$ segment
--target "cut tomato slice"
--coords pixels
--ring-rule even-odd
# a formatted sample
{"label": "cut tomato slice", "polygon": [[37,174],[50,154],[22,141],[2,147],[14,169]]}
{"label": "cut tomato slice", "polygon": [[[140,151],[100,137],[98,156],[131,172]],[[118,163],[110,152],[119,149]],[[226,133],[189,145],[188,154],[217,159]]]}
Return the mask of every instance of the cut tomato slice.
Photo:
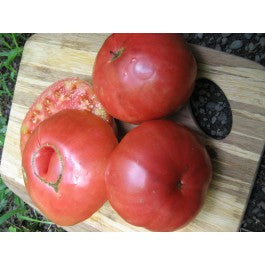
{"label": "cut tomato slice", "polygon": [[51,85],[43,91],[33,104],[27,113],[25,118],[22,123],[20,137],[20,145],[21,153],[23,152],[25,145],[35,128],[44,120],[58,112],[62,110],[69,109],[73,109],[86,110],[100,117],[108,123],[115,129],[115,124],[114,120],[106,111],[100,102],[97,98],[93,90],[91,85],[89,83],[78,78],[65,78],[67,79],[60,80]]}

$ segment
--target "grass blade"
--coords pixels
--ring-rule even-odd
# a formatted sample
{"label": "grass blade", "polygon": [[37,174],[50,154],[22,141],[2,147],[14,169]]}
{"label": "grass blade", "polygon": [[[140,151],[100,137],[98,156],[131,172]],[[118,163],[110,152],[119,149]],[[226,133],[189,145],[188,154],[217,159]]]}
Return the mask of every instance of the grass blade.
{"label": "grass blade", "polygon": [[16,48],[11,50],[10,51],[7,59],[4,63],[4,66],[9,66],[18,55],[19,57],[22,52],[22,49],[20,48]]}
{"label": "grass blade", "polygon": [[4,51],[0,52],[0,57],[8,57],[9,53],[9,51]]}
{"label": "grass blade", "polygon": [[12,48],[5,40],[3,37],[2,42],[7,48],[11,50]]}
{"label": "grass blade", "polygon": [[15,227],[11,226],[8,228],[8,232],[17,232],[17,229]]}
{"label": "grass blade", "polygon": [[8,212],[5,214],[1,216],[0,217],[0,225],[1,225],[7,220],[13,216],[19,213],[21,209],[19,208]]}
{"label": "grass blade", "polygon": [[0,94],[5,94],[11,97],[12,97],[12,94],[9,90],[4,79],[2,80],[1,81],[1,82],[3,90],[1,91],[2,93]]}
{"label": "grass blade", "polygon": [[18,196],[14,194],[14,201],[15,205],[19,207],[24,209],[25,207],[24,201],[18,197]]}
{"label": "grass blade", "polygon": [[1,181],[0,182],[0,191],[1,191],[7,188],[5,184]]}
{"label": "grass blade", "polygon": [[47,224],[54,224],[52,222],[48,221],[43,221],[35,219],[25,216],[18,214],[17,216],[19,219],[28,221],[40,223]]}
{"label": "grass blade", "polygon": [[12,36],[13,42],[14,42],[17,49],[19,49],[19,47],[16,40],[15,36],[12,32],[11,34],[11,38]]}
{"label": "grass blade", "polygon": [[0,203],[0,212],[4,209],[7,204],[7,200],[1,200]]}

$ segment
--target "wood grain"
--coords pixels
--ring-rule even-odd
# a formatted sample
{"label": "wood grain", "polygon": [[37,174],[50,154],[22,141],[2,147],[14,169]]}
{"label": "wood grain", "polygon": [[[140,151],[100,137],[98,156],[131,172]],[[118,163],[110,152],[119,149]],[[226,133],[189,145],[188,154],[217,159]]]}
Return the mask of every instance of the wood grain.
{"label": "wood grain", "polygon": [[[198,133],[206,145],[211,156],[214,169],[214,174],[204,207],[196,218],[189,225],[178,231],[237,231],[242,217],[253,182],[260,157],[264,145],[265,131],[265,72],[263,67],[251,61],[203,47],[191,45],[198,63],[198,77],[203,77],[211,79],[221,87],[229,100],[231,105],[233,116],[233,125],[232,130],[228,137],[223,140],[210,139],[199,130],[194,121],[190,111],[188,105],[170,118],[186,125]],[[1,174],[5,183],[26,202],[33,205],[25,190],[21,172],[21,160],[19,148],[19,134],[21,123],[29,107],[40,93],[49,85],[59,79],[78,76],[90,82],[94,62],[97,52],[108,34],[36,34],[29,39],[25,46],[16,85],[1,162]],[[64,227],[69,231],[146,231],[145,229],[129,225],[117,215],[107,202],[101,209],[85,222],[72,227]],[[132,126],[127,124],[120,125],[127,130]]]}

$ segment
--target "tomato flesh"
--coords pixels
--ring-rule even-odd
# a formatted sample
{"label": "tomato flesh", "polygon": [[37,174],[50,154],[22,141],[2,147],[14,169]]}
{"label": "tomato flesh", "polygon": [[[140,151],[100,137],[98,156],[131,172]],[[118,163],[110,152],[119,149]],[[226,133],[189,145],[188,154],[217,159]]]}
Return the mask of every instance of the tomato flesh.
{"label": "tomato flesh", "polygon": [[66,226],[73,225],[88,218],[103,205],[106,200],[106,193],[104,175],[106,164],[109,156],[117,144],[117,140],[111,126],[98,117],[87,111],[81,110],[63,110],[41,122],[34,131],[26,144],[22,157],[23,175],[26,188],[33,201],[48,219],[59,225]]}
{"label": "tomato flesh", "polygon": [[108,198],[114,209],[128,222],[137,226],[141,226],[153,231],[172,231],[183,226],[195,217],[202,206],[211,177],[212,172],[210,159],[204,146],[200,143],[195,135],[186,128],[173,122],[164,120],[157,120],[143,123],[129,132],[121,141],[117,147],[112,153],[109,160],[105,175]]}
{"label": "tomato flesh", "polygon": [[56,113],[62,110],[67,109],[73,109],[86,110],[100,117],[107,122],[113,126],[114,125],[114,121],[111,116],[107,113],[102,105],[98,100],[90,84],[89,83],[78,78],[65,78],[67,79],[60,80],[56,82],[47,88],[36,100],[31,107],[27,113],[25,118],[22,123],[21,129],[20,140],[20,148],[22,153],[26,143],[34,130],[41,122]]}

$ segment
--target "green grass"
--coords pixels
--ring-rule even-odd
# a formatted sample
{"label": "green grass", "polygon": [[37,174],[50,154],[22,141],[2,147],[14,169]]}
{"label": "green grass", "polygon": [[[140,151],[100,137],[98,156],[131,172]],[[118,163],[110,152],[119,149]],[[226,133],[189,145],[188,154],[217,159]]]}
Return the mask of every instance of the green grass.
{"label": "green grass", "polygon": [[[13,95],[13,91],[8,87],[9,80],[15,82],[17,74],[17,70],[13,68],[13,63],[16,58],[20,58],[24,47],[19,46],[17,40],[18,34],[0,34],[0,95],[2,104],[8,103],[8,99],[11,101]],[[0,178],[0,226],[13,216],[23,213],[25,207],[23,201],[22,201],[6,187],[2,180],[1,176]],[[7,117],[3,116],[2,109],[6,106],[1,106],[0,111],[0,148],[3,148],[5,136],[7,124]],[[4,214],[1,214],[5,209],[7,205],[13,199],[17,207],[14,209],[9,211]],[[13,231],[17,228],[12,227]],[[5,101],[2,100],[5,95]]]}
{"label": "green grass", "polygon": [[[0,90],[0,97],[4,95],[11,99],[13,95],[13,91],[8,88],[8,80],[15,81],[17,75],[17,71],[14,69],[13,64],[15,58],[20,58],[24,47],[20,47],[16,39],[18,34],[0,34]],[[3,147],[5,137],[7,118],[3,116],[2,111],[2,107],[0,110],[0,147]]]}
{"label": "green grass", "polygon": [[7,119],[1,115],[3,114],[1,112],[0,114],[0,147],[3,147],[4,142],[5,138],[7,123]]}
{"label": "green grass", "polygon": [[[8,79],[10,79],[15,82],[17,74],[17,70],[13,68],[13,63],[16,58],[20,58],[22,54],[23,48],[23,46],[21,46],[17,43],[20,43],[26,40],[23,34],[12,34],[14,33],[9,34],[5,33],[6,34],[0,34],[0,48],[1,46],[0,55],[0,83],[1,87],[0,91],[0,95],[1,95],[5,94],[12,98],[12,92],[8,87],[7,82],[8,84]],[[19,41],[16,40],[19,39]]]}
{"label": "green grass", "polygon": [[[13,89],[17,76],[17,67],[14,63],[20,61],[22,54],[25,42],[29,36],[29,34],[1,34],[0,32],[0,106],[0,148],[3,148],[8,118],[8,114],[2,110],[6,108],[6,104],[11,104],[13,93]],[[40,231],[40,224],[54,225],[28,206],[4,184],[2,179],[0,176],[0,231],[4,229],[11,232],[30,231]]]}
{"label": "green grass", "polygon": [[[41,220],[27,216],[28,214],[28,208],[24,202],[20,198],[7,188],[0,177],[0,213],[3,212],[8,204],[11,204],[12,206],[9,205],[9,210],[3,214],[0,214],[0,227],[6,223],[5,227],[8,227],[8,231],[13,232],[17,232],[34,231],[38,230],[37,224],[41,223],[42,224],[46,224],[53,225],[53,223],[46,220]],[[17,221],[9,222],[11,218]],[[18,226],[15,223],[23,224]],[[22,223],[26,221],[26,225]]]}
{"label": "green grass", "polygon": [[[23,45],[26,40],[25,34],[20,34],[10,33],[12,34],[4,33],[0,33],[0,92],[1,104],[4,98],[5,102],[12,99],[13,95],[13,90],[9,88],[8,81],[14,84],[17,76],[17,71],[13,65],[15,59],[20,59],[22,54],[23,49]],[[4,116],[2,112],[2,105],[0,111],[0,147],[3,147],[5,137],[7,121],[7,117]]]}

